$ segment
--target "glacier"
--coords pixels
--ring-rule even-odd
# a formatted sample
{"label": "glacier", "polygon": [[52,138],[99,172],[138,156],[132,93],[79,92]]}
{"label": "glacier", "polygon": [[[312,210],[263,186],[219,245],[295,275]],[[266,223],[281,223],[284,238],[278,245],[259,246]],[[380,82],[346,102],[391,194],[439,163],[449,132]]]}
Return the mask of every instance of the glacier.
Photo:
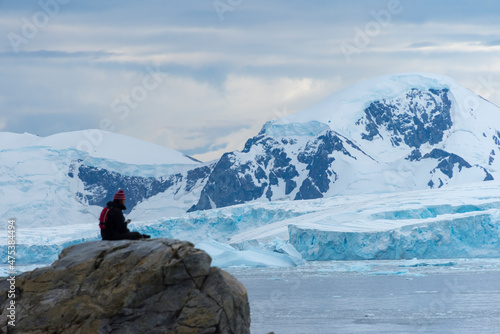
{"label": "glacier", "polygon": [[[177,238],[190,241],[211,255],[215,265],[222,267],[242,266],[246,267],[299,266],[308,261],[387,260],[416,259],[477,258],[500,258],[500,185],[496,180],[432,190],[346,196],[298,201],[257,202],[212,210],[187,213],[182,216],[132,222],[130,228],[157,237]],[[100,239],[97,222],[60,227],[19,227],[17,234],[17,263],[20,269],[48,265],[57,259],[58,254],[63,248],[73,244]],[[5,236],[0,236],[2,252],[6,252],[7,241]],[[6,270],[5,264],[1,270]]]}
{"label": "glacier", "polygon": [[307,260],[369,260],[420,259],[493,257],[500,257],[499,240],[500,225],[498,218],[497,209],[486,211],[482,214],[471,213],[426,220],[422,223],[417,223],[387,230],[364,232],[348,232],[330,231],[325,229],[303,228],[294,225],[290,225],[290,242],[303,256]]}
{"label": "glacier", "polygon": [[397,259],[475,258],[500,257],[499,239],[500,235],[500,205],[499,184],[495,181],[489,181],[426,191],[415,191],[390,194],[363,195],[329,198],[311,201],[315,206],[315,211],[292,218],[267,224],[235,235],[229,241],[234,244],[267,243],[279,238],[293,246],[306,261]]}

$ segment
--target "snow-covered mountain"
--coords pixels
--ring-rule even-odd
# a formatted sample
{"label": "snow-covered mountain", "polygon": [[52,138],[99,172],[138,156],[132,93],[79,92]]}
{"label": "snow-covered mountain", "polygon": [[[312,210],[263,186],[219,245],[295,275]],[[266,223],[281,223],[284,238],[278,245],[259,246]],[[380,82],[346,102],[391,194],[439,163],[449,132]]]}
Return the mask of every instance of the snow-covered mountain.
{"label": "snow-covered mountain", "polygon": [[[74,224],[85,222],[95,222],[100,209],[97,205],[104,205],[119,188],[126,189],[131,208],[138,202],[170,187],[181,179],[186,188],[186,192],[195,197],[197,184],[191,180],[203,177],[203,168],[196,174],[200,163],[176,151],[129,137],[98,130],[86,130],[59,134],[47,137],[40,137],[30,134],[0,133],[0,214],[4,217],[16,218],[21,226],[44,226]],[[170,214],[184,213],[196,198],[194,198],[180,210],[176,204]],[[169,213],[164,205],[164,213]]]}
{"label": "snow-covered mountain", "polygon": [[5,217],[18,217],[26,225],[60,225],[95,221],[100,209],[120,187],[126,191],[129,217],[133,219],[152,219],[182,215],[186,212],[225,207],[249,202],[312,199],[333,196],[440,188],[444,186],[500,179],[500,108],[481,98],[449,78],[432,74],[410,73],[380,77],[363,82],[338,92],[306,110],[265,124],[258,135],[249,139],[241,152],[228,152],[217,161],[201,163],[173,150],[127,137],[98,130],[79,131],[59,134],[44,138],[28,134],[0,133],[0,197],[0,212]]}
{"label": "snow-covered mountain", "polygon": [[[401,74],[372,79],[336,93],[309,109],[265,124],[258,135],[249,139],[241,152],[228,152],[216,161],[201,163],[173,150],[123,136],[97,130],[64,133],[44,138],[28,134],[0,133],[0,213],[5,219],[0,225],[6,225],[8,218],[16,218],[20,263],[47,264],[55,259],[62,248],[82,241],[98,239],[97,217],[102,207],[120,187],[125,190],[133,229],[153,236],[187,239],[211,251],[217,265],[295,265],[304,260],[381,259],[463,257],[498,257],[499,221],[500,109],[446,77],[427,74]],[[0,237],[0,243],[6,247],[6,237]]]}
{"label": "snow-covered mountain", "polygon": [[201,210],[232,205],[257,200],[294,200],[319,198],[327,196],[436,188],[449,185],[492,180],[499,177],[500,160],[495,158],[500,154],[500,108],[462,87],[450,78],[431,74],[415,74],[411,73],[386,76],[366,81],[336,93],[309,109],[265,124],[258,136],[248,140],[243,151],[226,153],[216,164],[201,194],[200,201],[190,210]]}

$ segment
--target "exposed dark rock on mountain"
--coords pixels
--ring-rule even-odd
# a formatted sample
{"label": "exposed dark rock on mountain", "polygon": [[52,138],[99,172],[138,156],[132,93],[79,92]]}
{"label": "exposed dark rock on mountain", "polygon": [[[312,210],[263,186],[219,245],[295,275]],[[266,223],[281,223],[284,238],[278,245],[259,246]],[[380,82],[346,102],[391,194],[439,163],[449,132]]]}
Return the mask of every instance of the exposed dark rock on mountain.
{"label": "exposed dark rock on mountain", "polygon": [[403,143],[411,147],[418,148],[426,143],[433,145],[442,142],[444,131],[450,129],[452,125],[451,116],[451,101],[448,95],[450,89],[440,89],[442,90],[431,89],[424,91],[417,89],[412,89],[406,93],[405,97],[388,100],[374,101],[365,109],[366,116],[359,120],[358,123],[364,123],[366,132],[363,135],[363,139],[371,141],[377,136],[381,136],[380,129],[383,128],[392,135],[390,139],[394,146],[398,146]]}
{"label": "exposed dark rock on mountain", "polygon": [[97,167],[84,165],[81,161],[76,161],[70,168],[68,176],[72,178],[76,177],[84,184],[84,191],[76,194],[80,200],[89,204],[104,207],[108,201],[112,199],[114,193],[119,189],[123,189],[127,196],[127,212],[129,212],[139,203],[163,192],[170,191],[175,194],[179,192],[190,192],[197,182],[203,182],[210,174],[211,170],[210,166],[205,165],[195,168],[184,173],[177,173],[158,178],[152,177],[129,176]]}
{"label": "exposed dark rock on mountain", "polygon": [[265,197],[269,200],[284,199],[310,199],[323,197],[337,179],[337,175],[332,165],[336,156],[340,156],[351,161],[356,161],[356,156],[365,154],[354,144],[330,130],[326,130],[315,136],[300,138],[275,138],[262,133],[246,142],[245,149],[241,152],[226,153],[219,161],[212,172],[201,194],[200,201],[189,210],[202,210],[239,204]]}

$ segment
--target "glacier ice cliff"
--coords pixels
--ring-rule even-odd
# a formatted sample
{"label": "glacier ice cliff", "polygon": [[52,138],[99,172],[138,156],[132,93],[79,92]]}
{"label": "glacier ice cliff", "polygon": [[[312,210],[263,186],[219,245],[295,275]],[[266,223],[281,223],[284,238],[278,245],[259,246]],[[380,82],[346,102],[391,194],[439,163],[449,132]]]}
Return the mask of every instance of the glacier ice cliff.
{"label": "glacier ice cliff", "polygon": [[494,219],[491,213],[470,214],[448,219],[431,219],[389,230],[360,232],[338,231],[331,231],[324,229],[303,228],[293,225],[289,225],[290,242],[299,252],[305,260],[323,261],[332,260],[376,260],[417,259],[500,257],[500,221]]}

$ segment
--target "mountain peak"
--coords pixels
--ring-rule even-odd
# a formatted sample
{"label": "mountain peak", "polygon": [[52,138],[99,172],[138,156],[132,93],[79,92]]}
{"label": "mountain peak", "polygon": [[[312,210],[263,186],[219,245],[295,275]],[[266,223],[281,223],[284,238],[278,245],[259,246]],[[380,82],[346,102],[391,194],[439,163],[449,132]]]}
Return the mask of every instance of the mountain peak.
{"label": "mountain peak", "polygon": [[277,123],[303,123],[314,120],[330,125],[334,130],[338,131],[344,126],[346,121],[358,120],[363,114],[364,109],[373,102],[384,99],[388,100],[396,98],[409,91],[416,90],[424,91],[448,89],[454,91],[458,89],[463,95],[464,91],[471,92],[461,86],[451,78],[441,75],[426,73],[401,73],[382,76],[363,81],[341,90],[334,93],[318,103],[300,112],[290,115],[284,117],[275,121]]}
{"label": "mountain peak", "polygon": [[248,140],[242,152],[227,153],[214,168],[201,194],[200,201],[190,210],[201,210],[258,200],[309,199],[342,194],[368,193],[435,188],[460,183],[493,180],[500,165],[495,157],[500,154],[500,109],[446,76],[424,73],[403,73],[374,78],[341,90],[308,109],[265,124],[258,136]]}
{"label": "mountain peak", "polygon": [[[500,129],[500,109],[447,76],[428,73],[402,73],[383,76],[363,81],[333,94],[316,104],[302,111],[274,121],[276,125],[295,123],[307,123],[315,121],[325,124],[338,133],[365,147],[367,154],[379,157],[381,161],[390,161],[395,152],[400,151],[395,156],[396,160],[409,153],[413,148],[428,144],[433,145],[439,142],[451,144],[457,140],[447,140],[458,132],[474,133],[483,132],[491,138],[496,132],[487,128]],[[475,150],[480,148],[480,143],[476,140]]]}

